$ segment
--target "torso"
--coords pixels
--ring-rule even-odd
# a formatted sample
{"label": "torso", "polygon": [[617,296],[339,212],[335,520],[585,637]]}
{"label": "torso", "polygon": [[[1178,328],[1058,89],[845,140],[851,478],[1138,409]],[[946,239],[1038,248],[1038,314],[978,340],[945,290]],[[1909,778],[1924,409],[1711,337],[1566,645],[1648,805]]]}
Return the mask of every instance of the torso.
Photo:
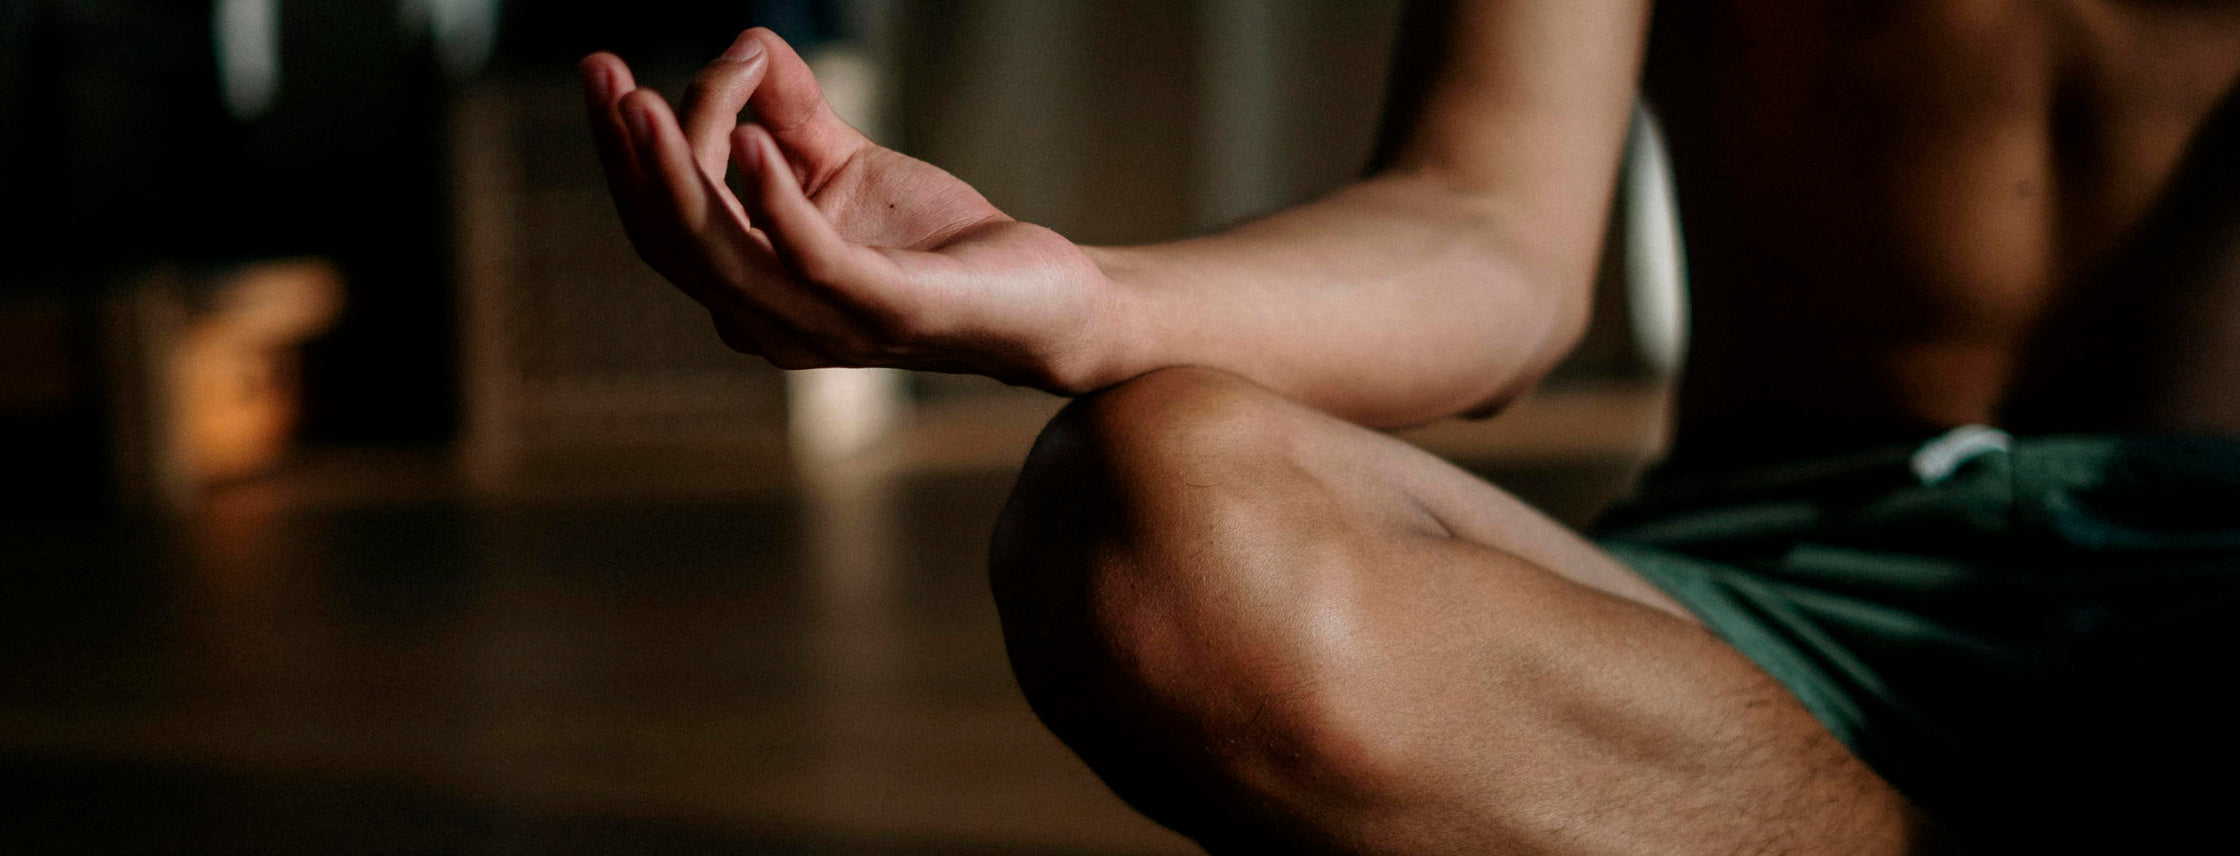
{"label": "torso", "polygon": [[2240,1],[1995,0],[1664,0],[1659,11],[1645,84],[1671,146],[1689,258],[1694,322],[1675,456],[1708,460],[1780,456],[1911,439],[1945,426],[1980,422],[2032,433],[2095,431],[2240,433],[2240,99],[2231,95],[2240,72]]}

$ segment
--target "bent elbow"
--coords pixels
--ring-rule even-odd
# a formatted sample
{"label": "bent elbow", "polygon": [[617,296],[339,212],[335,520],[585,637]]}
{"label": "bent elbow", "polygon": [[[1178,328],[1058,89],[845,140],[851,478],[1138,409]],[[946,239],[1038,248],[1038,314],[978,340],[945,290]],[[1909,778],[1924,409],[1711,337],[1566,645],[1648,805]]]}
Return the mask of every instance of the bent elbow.
{"label": "bent elbow", "polygon": [[1509,343],[1493,359],[1506,366],[1507,370],[1493,372],[1490,384],[1477,392],[1458,415],[1467,419],[1489,419],[1536,389],[1582,342],[1591,322],[1593,303],[1593,275],[1555,276],[1542,280],[1551,283],[1538,290],[1537,306],[1528,312],[1536,321]]}

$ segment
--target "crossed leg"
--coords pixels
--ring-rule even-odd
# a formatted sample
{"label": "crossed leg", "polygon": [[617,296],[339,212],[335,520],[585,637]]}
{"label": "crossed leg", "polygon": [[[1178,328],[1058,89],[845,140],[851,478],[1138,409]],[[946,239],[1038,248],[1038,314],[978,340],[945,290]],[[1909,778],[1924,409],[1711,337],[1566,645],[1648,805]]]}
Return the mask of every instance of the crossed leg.
{"label": "crossed leg", "polygon": [[1301,406],[1234,376],[1202,369],[1166,369],[1072,403],[1039,439],[995,534],[991,576],[1015,672],[1038,715],[1128,802],[1214,852],[1634,854],[1901,853],[1921,850],[1930,826],[1757,668],[1612,558],[1494,487],[1406,444]]}

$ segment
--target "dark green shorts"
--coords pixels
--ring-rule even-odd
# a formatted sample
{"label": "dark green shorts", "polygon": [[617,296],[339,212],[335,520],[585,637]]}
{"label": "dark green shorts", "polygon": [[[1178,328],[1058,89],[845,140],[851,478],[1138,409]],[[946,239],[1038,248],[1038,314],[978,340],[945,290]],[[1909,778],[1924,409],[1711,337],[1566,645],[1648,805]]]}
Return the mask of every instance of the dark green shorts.
{"label": "dark green shorts", "polygon": [[1986,850],[2024,852],[2176,852],[2180,842],[2233,840],[2225,821],[2240,812],[2240,693],[2240,442],[2208,439],[2009,438],[1979,427],[1953,432],[1921,446],[1708,477],[1653,479],[1638,500],[1604,518],[1599,543],[1672,596],[1777,680],[1856,754],[1933,816]]}

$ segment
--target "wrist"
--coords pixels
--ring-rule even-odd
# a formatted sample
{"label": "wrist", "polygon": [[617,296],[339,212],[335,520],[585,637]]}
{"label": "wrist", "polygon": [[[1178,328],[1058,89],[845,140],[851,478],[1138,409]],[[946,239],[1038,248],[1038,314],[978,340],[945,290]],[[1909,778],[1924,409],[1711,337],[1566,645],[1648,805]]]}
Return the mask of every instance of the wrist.
{"label": "wrist", "polygon": [[1155,331],[1144,277],[1145,262],[1137,248],[1082,246],[1081,250],[1093,265],[1091,313],[1076,344],[1075,365],[1070,367],[1066,393],[1078,395],[1115,385],[1160,367],[1156,360]]}

